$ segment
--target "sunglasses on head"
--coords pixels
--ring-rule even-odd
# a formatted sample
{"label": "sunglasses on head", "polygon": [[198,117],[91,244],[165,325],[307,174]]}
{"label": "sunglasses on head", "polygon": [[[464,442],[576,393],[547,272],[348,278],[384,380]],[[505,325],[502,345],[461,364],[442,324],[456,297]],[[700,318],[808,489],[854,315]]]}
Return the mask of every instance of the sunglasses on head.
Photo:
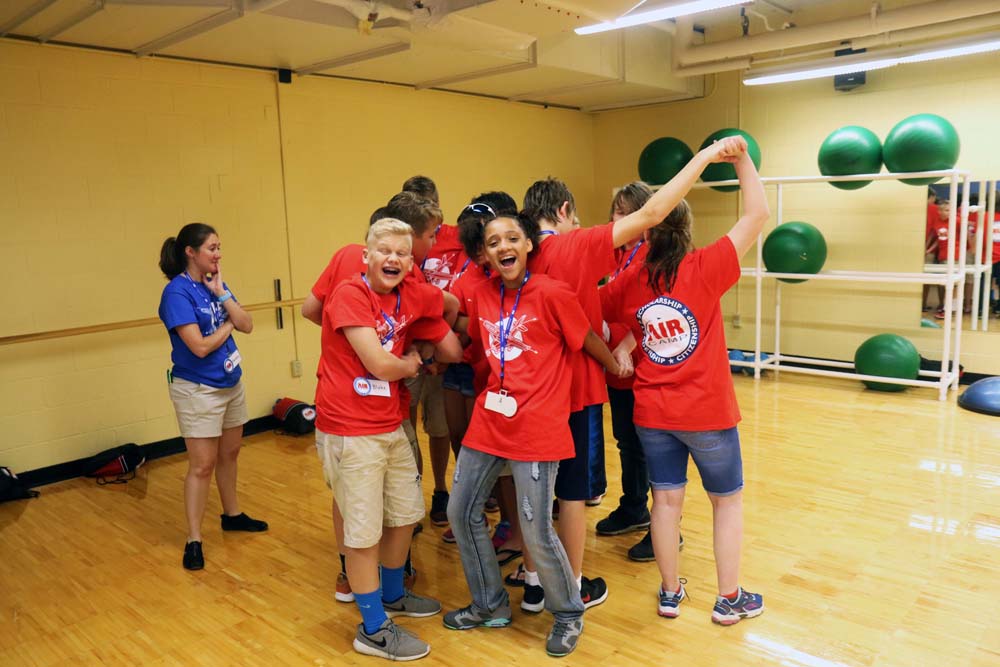
{"label": "sunglasses on head", "polygon": [[487,204],[478,202],[467,205],[462,212],[469,211],[479,215],[488,215],[494,218],[498,217],[494,209]]}

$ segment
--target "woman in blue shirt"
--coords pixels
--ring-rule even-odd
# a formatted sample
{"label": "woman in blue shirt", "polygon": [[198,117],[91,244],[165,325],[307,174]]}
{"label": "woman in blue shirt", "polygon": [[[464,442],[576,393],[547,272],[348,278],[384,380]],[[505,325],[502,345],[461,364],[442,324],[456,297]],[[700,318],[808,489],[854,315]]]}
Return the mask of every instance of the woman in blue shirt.
{"label": "woman in blue shirt", "polygon": [[240,355],[232,336],[233,329],[250,334],[253,325],[251,316],[242,308],[222,279],[220,270],[221,246],[218,235],[210,225],[191,223],[183,227],[177,236],[169,238],[163,243],[159,265],[169,281],[162,294],[158,314],[168,331],[171,343],[173,368],[168,376],[170,393],[189,458],[189,467],[185,480],[185,505],[189,531],[182,564],[188,570],[202,569],[204,565],[200,528],[206,506],[209,483],[214,472],[224,512],[221,516],[222,530],[267,531],[267,523],[249,517],[240,511],[236,491],[237,469],[243,426],[248,420]]}

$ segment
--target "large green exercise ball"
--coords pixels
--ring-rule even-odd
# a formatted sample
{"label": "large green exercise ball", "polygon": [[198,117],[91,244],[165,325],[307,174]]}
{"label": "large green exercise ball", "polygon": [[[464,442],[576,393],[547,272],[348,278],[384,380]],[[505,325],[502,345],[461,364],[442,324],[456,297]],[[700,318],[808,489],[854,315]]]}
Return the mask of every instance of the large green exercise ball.
{"label": "large green exercise ball", "polygon": [[[859,374],[874,375],[907,379],[918,379],[920,367],[920,356],[914,345],[904,337],[889,333],[872,336],[857,348],[854,359],[855,369]],[[907,385],[869,381],[862,381],[868,388],[879,391],[896,392],[904,390]]]}
{"label": "large green exercise ball", "polygon": [[[917,114],[901,121],[889,132],[884,143],[883,158],[889,172],[913,172],[950,169],[957,163],[960,151],[960,142],[958,134],[953,125],[943,117],[933,114]],[[900,179],[904,183],[915,185],[923,185],[937,182],[940,178],[928,177],[924,178]]]}
{"label": "large green exercise ball", "polygon": [[[827,246],[822,233],[814,226],[805,222],[795,221],[779,225],[766,237],[762,250],[763,260],[768,271],[783,273],[818,273],[824,265],[827,255]],[[783,282],[794,283],[805,282],[805,279],[780,278]]]}
{"label": "large green exercise ball", "polygon": [[[821,174],[828,176],[836,176],[879,173],[882,163],[882,145],[877,135],[864,127],[856,126],[846,126],[836,130],[826,138],[819,149],[818,162]],[[871,180],[831,182],[832,186],[845,190],[855,190],[870,184]]]}
{"label": "large green exercise ball", "polygon": [[682,141],[673,137],[661,137],[649,143],[641,152],[638,162],[638,171],[640,179],[648,184],[659,185],[665,184],[675,176],[693,157],[693,151]]}
{"label": "large green exercise ball", "polygon": [[[737,135],[743,136],[746,140],[748,145],[748,152],[755,167],[759,170],[761,165],[761,153],[760,146],[750,134],[737,128],[724,128],[709,135],[702,143],[699,150],[703,149],[722,138]],[[714,163],[705,168],[700,179],[706,182],[732,180],[737,178],[735,167],[728,163]],[[726,192],[735,191],[740,188],[736,184],[727,186],[711,186],[716,190]]]}

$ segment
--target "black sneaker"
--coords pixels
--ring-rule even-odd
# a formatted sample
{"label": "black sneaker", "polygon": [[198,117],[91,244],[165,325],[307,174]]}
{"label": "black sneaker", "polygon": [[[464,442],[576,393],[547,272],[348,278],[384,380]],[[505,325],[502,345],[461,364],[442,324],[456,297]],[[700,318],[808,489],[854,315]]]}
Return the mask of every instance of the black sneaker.
{"label": "black sneaker", "polygon": [[540,586],[524,584],[524,595],[521,604],[521,610],[532,613],[539,613],[544,610],[544,589]]}
{"label": "black sneaker", "polygon": [[228,531],[263,532],[268,530],[268,524],[264,521],[253,519],[243,512],[238,515],[230,516],[225,514],[221,515],[221,524],[222,530]]}
{"label": "black sneaker", "polygon": [[648,529],[650,524],[650,518],[648,512],[637,520],[630,516],[619,507],[611,512],[607,517],[597,522],[596,527],[597,535],[608,536],[618,535],[630,532]]}
{"label": "black sneaker", "polygon": [[185,569],[190,570],[200,570],[204,568],[204,557],[202,547],[202,543],[199,541],[186,542],[182,563]]}
{"label": "black sneaker", "polygon": [[[648,531],[641,541],[628,550],[628,559],[638,562],[647,562],[654,561],[655,557],[651,539],[651,534]],[[684,538],[682,534],[679,537],[679,543],[678,550],[682,550],[684,546]]]}
{"label": "black sneaker", "polygon": [[434,491],[432,496],[431,509],[429,514],[430,520],[432,525],[442,527],[448,525],[447,508],[450,494],[446,491]]}
{"label": "black sneaker", "polygon": [[596,577],[590,580],[586,577],[582,577],[580,593],[585,609],[601,604],[608,598],[608,588],[605,581],[600,577]]}

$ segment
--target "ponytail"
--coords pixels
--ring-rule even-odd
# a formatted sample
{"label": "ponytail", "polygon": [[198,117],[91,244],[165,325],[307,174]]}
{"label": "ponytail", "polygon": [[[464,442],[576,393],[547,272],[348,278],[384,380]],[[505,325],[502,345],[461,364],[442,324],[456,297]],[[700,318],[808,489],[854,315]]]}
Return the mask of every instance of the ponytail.
{"label": "ponytail", "polygon": [[187,269],[186,247],[191,247],[197,251],[209,236],[216,233],[215,228],[203,223],[191,223],[184,226],[176,237],[169,237],[162,243],[160,255],[159,268],[170,281]]}
{"label": "ponytail", "polygon": [[693,217],[687,201],[682,199],[663,222],[649,230],[649,248],[645,263],[650,287],[655,291],[665,293],[669,292],[673,289],[680,264],[684,258],[692,250],[691,227]]}

